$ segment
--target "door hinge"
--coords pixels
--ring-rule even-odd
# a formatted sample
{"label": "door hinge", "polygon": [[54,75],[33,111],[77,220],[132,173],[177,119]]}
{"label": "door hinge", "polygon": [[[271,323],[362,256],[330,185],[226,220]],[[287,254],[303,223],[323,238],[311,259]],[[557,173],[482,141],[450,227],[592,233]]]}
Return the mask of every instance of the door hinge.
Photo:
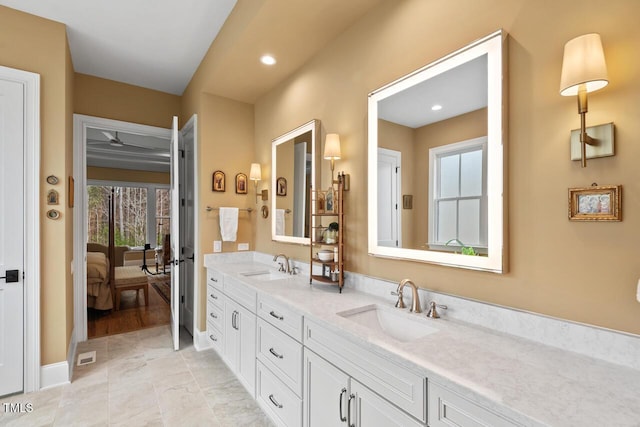
{"label": "door hinge", "polygon": [[399,243],[397,239],[395,245],[397,248]]}
{"label": "door hinge", "polygon": [[181,249],[181,253],[183,256],[184,252],[184,247],[182,247]]}
{"label": "door hinge", "polygon": [[185,150],[179,150],[180,154],[180,157],[183,158],[185,157]]}
{"label": "door hinge", "polygon": [[180,302],[183,303],[184,303],[184,295],[181,295]]}
{"label": "door hinge", "polygon": [[400,168],[399,167],[395,167],[395,173],[397,174],[398,173]]}
{"label": "door hinge", "polygon": [[185,205],[185,199],[181,199],[181,206],[184,207]]}

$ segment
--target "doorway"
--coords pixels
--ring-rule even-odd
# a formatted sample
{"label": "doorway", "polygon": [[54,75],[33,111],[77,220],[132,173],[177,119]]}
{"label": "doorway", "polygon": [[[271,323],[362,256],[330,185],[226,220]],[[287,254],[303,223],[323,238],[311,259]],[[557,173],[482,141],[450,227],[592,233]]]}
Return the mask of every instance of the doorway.
{"label": "doorway", "polygon": [[[131,169],[147,168],[149,173],[160,173],[166,165],[166,175],[174,175],[170,167],[169,141],[171,130],[167,129],[81,115],[74,115],[74,175],[76,179],[76,209],[74,217],[74,266],[77,273],[74,277],[76,341],[85,341],[88,337],[87,290],[87,266],[86,262],[88,235],[89,231],[87,186],[92,183],[105,184],[100,181],[91,181],[86,168],[96,161],[91,157],[97,154],[105,157],[104,169],[111,172],[127,162],[133,165],[126,165]],[[158,226],[167,226],[167,216],[162,214],[158,216],[156,208],[161,203],[159,198],[148,197],[147,214],[147,227],[140,242],[120,241],[138,254],[138,264],[142,263],[143,256],[150,271],[156,271],[156,259],[162,275],[153,278],[170,275],[171,268],[167,257],[162,257],[162,239],[169,234],[168,227],[160,232]],[[149,306],[146,307],[144,294],[135,291],[123,298],[119,305],[123,310],[113,311],[121,317],[128,318],[120,323],[141,323],[141,313],[149,313],[155,311],[162,304],[168,305],[161,297],[161,292],[151,282],[147,290]],[[147,192],[155,191],[152,184],[138,177],[132,182],[124,182],[129,187],[145,187]],[[181,294],[189,290],[194,295],[193,283],[188,284],[180,279]],[[114,145],[125,152],[125,157],[119,159],[107,145]],[[142,252],[145,242],[153,248],[149,251]],[[168,323],[162,316],[156,316],[156,321]],[[187,176],[196,172],[192,169],[182,174]],[[188,308],[193,312],[196,301]],[[145,326],[153,326],[147,318]],[[161,254],[157,259],[151,253]],[[118,185],[122,187],[123,181],[118,181]],[[166,296],[170,299],[171,291]],[[95,178],[94,169],[91,176]],[[149,197],[156,194],[147,193]],[[180,270],[186,270],[185,266]]]}

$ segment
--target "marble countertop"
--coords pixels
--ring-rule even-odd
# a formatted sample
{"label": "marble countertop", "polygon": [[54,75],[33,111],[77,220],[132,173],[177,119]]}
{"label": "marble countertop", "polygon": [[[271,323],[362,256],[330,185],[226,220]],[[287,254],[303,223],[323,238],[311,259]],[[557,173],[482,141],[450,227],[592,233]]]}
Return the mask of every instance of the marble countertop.
{"label": "marble countertop", "polygon": [[411,314],[438,331],[409,342],[398,341],[379,331],[359,324],[336,313],[372,304],[389,306],[389,302],[377,297],[345,287],[341,295],[335,286],[309,284],[308,275],[286,276],[281,280],[264,281],[239,274],[250,271],[267,270],[276,271],[270,266],[258,263],[216,263],[214,257],[205,259],[205,267],[212,268],[237,279],[276,300],[358,343],[364,347],[455,391],[468,399],[526,426],[640,426],[640,371],[466,323],[447,319],[428,319],[423,314]]}

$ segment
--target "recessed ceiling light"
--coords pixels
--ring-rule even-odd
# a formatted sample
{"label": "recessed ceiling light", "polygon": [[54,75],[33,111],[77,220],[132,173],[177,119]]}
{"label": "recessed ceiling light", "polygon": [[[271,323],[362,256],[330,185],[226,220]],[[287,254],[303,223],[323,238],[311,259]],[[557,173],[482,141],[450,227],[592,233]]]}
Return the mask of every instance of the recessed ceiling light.
{"label": "recessed ceiling light", "polygon": [[276,62],[275,58],[273,56],[269,55],[263,55],[260,59],[261,62],[266,65],[274,65]]}
{"label": "recessed ceiling light", "polygon": [[442,105],[436,104],[431,107],[432,111],[438,111],[442,109],[443,108]]}

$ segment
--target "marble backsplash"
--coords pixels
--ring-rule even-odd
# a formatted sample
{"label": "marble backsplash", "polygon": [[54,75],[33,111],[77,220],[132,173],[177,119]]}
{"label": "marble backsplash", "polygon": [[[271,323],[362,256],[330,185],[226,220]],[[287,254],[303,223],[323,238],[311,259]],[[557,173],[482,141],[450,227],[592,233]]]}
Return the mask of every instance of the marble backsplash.
{"label": "marble backsplash", "polygon": [[[447,310],[437,309],[443,319],[452,319],[469,323],[504,333],[513,335],[554,347],[578,353],[612,363],[640,370],[640,336],[560,319],[525,311],[431,291],[427,289],[419,289],[421,305],[425,313],[429,302],[433,301],[448,306]],[[392,306],[398,298],[390,293],[396,290],[398,283],[371,277],[362,274],[345,272],[345,288],[377,296],[387,301]],[[233,253],[214,254],[216,262],[257,262],[274,266],[273,255],[256,252],[237,252]],[[298,267],[300,275],[309,275],[309,263],[295,260],[290,265]],[[405,295],[405,303],[410,304],[408,291]]]}

